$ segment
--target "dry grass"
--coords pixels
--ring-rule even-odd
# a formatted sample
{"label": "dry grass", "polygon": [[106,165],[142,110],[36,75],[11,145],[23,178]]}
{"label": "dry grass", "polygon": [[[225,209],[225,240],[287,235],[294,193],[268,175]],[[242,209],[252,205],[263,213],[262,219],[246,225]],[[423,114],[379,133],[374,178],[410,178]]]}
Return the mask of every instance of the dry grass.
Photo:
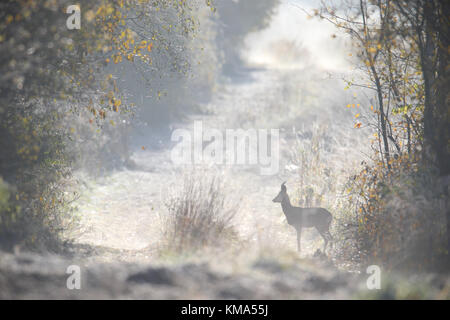
{"label": "dry grass", "polygon": [[224,185],[220,177],[216,176],[211,177],[197,174],[189,174],[185,176],[180,190],[176,190],[166,198],[166,206],[168,210],[168,215],[163,218],[163,222],[164,236],[166,247],[177,252],[190,251],[206,247],[217,246],[224,240],[235,234],[232,221],[237,211],[237,205],[227,200]]}
{"label": "dry grass", "polygon": [[[364,185],[355,191],[357,198],[353,203],[354,207],[347,210],[346,214],[342,214],[336,224],[338,254],[337,259],[354,262],[364,267],[371,264],[381,265],[386,270],[413,271],[441,271],[445,269],[446,249],[445,211],[448,206],[448,200],[433,173],[425,168],[420,168],[416,171],[401,171],[391,170],[388,176],[377,182],[376,187],[370,191],[374,196],[369,199],[369,206],[365,206],[363,197],[368,187]],[[369,173],[369,181],[375,181]]]}

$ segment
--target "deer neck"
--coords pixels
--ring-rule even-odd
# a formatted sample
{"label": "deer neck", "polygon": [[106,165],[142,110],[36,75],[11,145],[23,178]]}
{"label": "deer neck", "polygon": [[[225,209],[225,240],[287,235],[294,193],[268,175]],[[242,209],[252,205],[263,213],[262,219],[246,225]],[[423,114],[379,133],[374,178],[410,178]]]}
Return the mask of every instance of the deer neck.
{"label": "deer neck", "polygon": [[281,204],[283,212],[287,217],[290,213],[292,208],[292,206],[290,202],[289,196],[286,195],[286,197],[283,197]]}
{"label": "deer neck", "polygon": [[282,209],[283,212],[286,217],[288,224],[289,224],[297,228],[302,226],[302,219],[301,211],[299,210],[294,210],[294,208],[298,208],[291,205],[289,197],[286,195],[285,199],[284,197],[281,203]]}

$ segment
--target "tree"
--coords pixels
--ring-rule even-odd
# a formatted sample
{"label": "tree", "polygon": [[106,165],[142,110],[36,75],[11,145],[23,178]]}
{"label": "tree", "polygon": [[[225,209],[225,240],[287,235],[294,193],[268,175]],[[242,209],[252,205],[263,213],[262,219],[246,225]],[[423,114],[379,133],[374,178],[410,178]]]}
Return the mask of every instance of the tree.
{"label": "tree", "polygon": [[[416,48],[404,35],[410,31],[401,23],[392,1],[367,1],[359,0],[357,7],[347,4],[341,11],[330,6],[324,6],[317,14],[331,22],[337,27],[347,33],[354,41],[358,58],[362,63],[359,69],[363,71],[362,83],[347,81],[349,85],[358,86],[374,90],[378,107],[373,111],[377,116],[376,129],[381,140],[379,146],[380,159],[384,162],[387,168],[391,168],[391,158],[393,153],[398,155],[406,151],[411,157],[415,151],[415,146],[421,145],[422,127],[421,120],[422,116],[423,100],[420,83],[420,71],[417,67],[419,59]],[[364,79],[364,75],[368,75],[368,79]],[[401,136],[399,132],[407,133]],[[413,130],[416,135],[411,135]]]}
{"label": "tree", "polygon": [[[77,1],[81,9],[81,29],[69,30],[65,24],[69,16],[65,9],[73,2],[48,0],[39,1],[19,0],[0,2],[0,109],[0,175],[8,187],[8,205],[2,205],[0,215],[0,244],[4,244],[8,238],[29,244],[39,240],[57,237],[63,225],[68,203],[77,195],[64,196],[65,184],[70,177],[74,156],[70,151],[77,137],[74,133],[73,114],[90,114],[86,122],[93,125],[97,123],[99,131],[111,114],[126,115],[133,107],[127,103],[114,78],[106,69],[123,61],[135,64],[139,69],[162,74],[169,68],[177,69],[188,68],[181,49],[183,42],[180,38],[189,36],[196,25],[190,9],[197,1],[135,0],[117,0]],[[152,56],[154,52],[166,52],[160,63]]]}
{"label": "tree", "polygon": [[[449,56],[450,40],[449,25],[450,5],[448,1],[431,1],[415,0],[413,1],[396,1],[395,5],[401,15],[409,25],[413,33],[411,38],[416,44],[418,48],[423,79],[424,95],[424,110],[423,114],[425,148],[424,149],[424,157],[436,165],[439,170],[439,174],[447,179],[450,175],[450,112],[449,108],[450,96],[449,92],[450,84],[450,65]],[[447,235],[448,239],[447,250],[450,253],[450,208],[447,208]],[[447,181],[445,194],[449,195],[448,184]]]}
{"label": "tree", "polygon": [[450,125],[450,116],[448,111],[449,95],[448,90],[450,86],[449,69],[449,49],[450,44],[449,23],[450,4],[445,1],[427,1],[416,0],[412,1],[395,1],[395,6],[400,14],[409,25],[413,33],[409,36],[416,44],[418,49],[423,79],[424,93],[424,134],[426,150],[425,156],[436,163],[442,176],[448,176],[450,172]]}
{"label": "tree", "polygon": [[[373,248],[374,257],[381,253],[388,256],[393,252],[388,248],[405,246],[401,232],[417,231],[416,243],[425,246],[431,260],[442,250],[442,245],[433,240],[433,234],[443,226],[447,232],[447,258],[450,251],[450,214],[448,206],[448,182],[443,193],[439,183],[430,184],[429,179],[449,176],[449,154],[450,130],[448,109],[449,65],[448,57],[449,39],[448,29],[449,5],[442,1],[424,1],[360,0],[343,2],[342,7],[334,7],[327,2],[315,14],[329,21],[352,37],[363,72],[362,83],[347,81],[349,85],[359,86],[374,90],[378,106],[376,123],[372,125],[377,129],[375,142],[379,145],[379,164],[366,165],[360,173],[353,178],[351,184],[356,191],[359,203],[358,224],[366,234],[366,248]],[[412,214],[420,204],[414,196],[409,200],[416,204],[416,208],[411,208],[409,212],[398,210],[395,214],[390,212],[395,203],[392,199],[397,195],[396,186],[408,181],[416,181],[410,185],[402,186],[400,190],[427,198],[426,208],[419,214]],[[445,205],[436,212],[435,205],[442,197]],[[401,215],[408,216],[408,220],[397,219]],[[438,219],[446,214],[446,223]],[[388,237],[396,240],[391,243],[385,242]],[[424,181],[429,184],[421,186]],[[428,194],[432,188],[433,194]]]}

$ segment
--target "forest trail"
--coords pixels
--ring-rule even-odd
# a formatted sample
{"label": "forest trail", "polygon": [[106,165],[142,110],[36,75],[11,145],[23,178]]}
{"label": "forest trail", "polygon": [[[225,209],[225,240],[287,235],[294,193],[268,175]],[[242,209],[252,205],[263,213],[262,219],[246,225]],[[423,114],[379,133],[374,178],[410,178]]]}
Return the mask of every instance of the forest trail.
{"label": "forest trail", "polygon": [[[150,259],[152,249],[157,247],[161,236],[161,215],[166,214],[163,195],[167,193],[167,189],[177,185],[180,181],[181,170],[172,163],[169,149],[160,151],[144,150],[137,150],[132,157],[137,166],[137,170],[128,170],[118,171],[109,176],[87,185],[80,200],[76,204],[81,218],[82,234],[76,239],[76,243],[107,247],[122,250],[136,250],[149,249],[145,259]],[[280,173],[272,176],[261,175],[258,166],[238,165],[220,170],[225,177],[228,187],[240,197],[239,213],[235,220],[240,237],[257,245],[269,245],[275,241],[280,248],[295,250],[295,232],[286,224],[280,206],[271,201],[278,192],[283,176],[286,159],[280,159]],[[275,105],[278,94],[280,73],[272,70],[259,70],[251,73],[247,81],[227,84],[204,109],[209,112],[205,115],[194,115],[184,124],[184,128],[190,128],[195,120],[201,120],[204,127],[214,128],[224,131],[228,128],[238,128],[241,124],[245,127],[244,119],[238,117],[254,110],[263,120],[268,116],[263,113]],[[311,256],[320,245],[307,240],[316,239],[316,235],[306,232],[304,236],[304,251]],[[288,150],[287,141],[280,139],[280,153],[285,155]]]}
{"label": "forest trail", "polygon": [[[0,284],[3,289],[0,298],[81,298],[218,299],[335,299],[354,298],[365,285],[365,277],[338,270],[323,254],[316,257],[315,252],[324,245],[316,230],[304,230],[302,237],[302,255],[296,253],[296,233],[287,223],[280,206],[272,201],[278,192],[282,182],[292,176],[285,171],[291,143],[281,130],[279,173],[272,176],[261,175],[258,166],[233,166],[219,170],[225,180],[227,194],[237,196],[240,201],[238,214],[234,219],[234,226],[238,233],[238,241],[230,248],[218,248],[199,257],[161,257],[159,250],[162,239],[162,217],[167,213],[164,200],[170,188],[179,185],[183,175],[183,168],[178,168],[172,163],[169,151],[137,150],[132,157],[137,169],[117,171],[108,176],[92,181],[79,172],[76,176],[84,181],[80,199],[75,204],[80,225],[70,252],[65,258],[27,254],[5,255],[0,263]],[[203,126],[223,130],[230,128],[282,128],[273,115],[280,111],[280,92],[285,90],[282,79],[287,75],[277,70],[254,70],[249,73],[246,80],[227,83],[205,107],[206,113],[194,115],[182,125],[188,129],[195,120],[203,120]],[[65,289],[66,269],[70,264],[81,265],[83,291]],[[293,197],[294,191],[288,183],[288,191]],[[44,260],[48,267],[41,269]],[[23,279],[11,282],[7,279]]]}
{"label": "forest trail", "polygon": [[[366,290],[367,274],[339,270],[331,260],[316,252],[324,243],[316,231],[306,229],[302,235],[302,255],[296,253],[296,233],[286,222],[279,204],[272,202],[284,180],[293,181],[293,174],[284,169],[289,163],[289,149],[292,143],[282,130],[280,137],[280,172],[273,176],[261,175],[257,166],[232,166],[221,171],[229,194],[238,196],[240,204],[234,225],[238,233],[238,240],[229,248],[216,248],[198,255],[175,256],[160,251],[162,238],[162,218],[167,212],[163,201],[171,187],[179,185],[184,170],[173,165],[169,150],[155,151],[146,149],[137,151],[132,155],[137,169],[118,171],[95,181],[88,179],[80,171],[76,176],[84,181],[80,198],[76,203],[80,227],[65,256],[35,254],[18,252],[14,254],[2,253],[0,261],[0,299],[189,299],[325,299],[393,298],[397,295],[388,284],[385,290]],[[280,78],[285,76],[282,72],[271,70],[252,71],[250,80],[226,84],[205,108],[209,112],[192,116],[183,126],[187,129],[194,120],[202,120],[205,127],[223,129],[240,127],[275,128],[280,124],[266,111],[279,107]],[[81,266],[81,290],[67,290],[67,268],[72,265]],[[430,297],[439,298],[439,290],[429,284],[433,282],[443,283],[448,280],[427,277],[423,286]],[[289,193],[294,199],[294,188],[287,183]],[[419,282],[416,278],[413,282],[405,281],[405,287]],[[341,149],[347,155],[352,146],[350,140],[348,149]],[[325,113],[317,112],[316,118],[326,117]],[[253,122],[245,123],[253,117]]]}
{"label": "forest trail", "polygon": [[[0,6],[8,17],[0,25],[1,50],[0,95],[1,168],[0,175],[0,299],[450,299],[450,278],[448,274],[448,201],[439,174],[448,174],[443,147],[450,138],[446,129],[445,104],[448,75],[441,67],[448,57],[447,52],[411,45],[422,35],[436,49],[447,26],[443,22],[422,30],[420,25],[440,20],[446,9],[438,0],[431,9],[423,0],[408,9],[405,1],[393,6],[363,0],[357,8],[350,3],[319,5],[314,1],[237,0],[203,4],[189,1],[129,1],[123,6],[103,1],[87,6],[82,32],[72,32],[68,21],[81,15],[64,16],[65,2],[46,1],[44,5],[8,2]],[[216,131],[210,138],[221,137],[227,160],[229,129],[244,147],[246,163],[254,159],[248,151],[256,151],[257,164],[215,166],[208,162],[182,166],[173,161],[173,148],[188,139],[169,139],[178,128],[191,135],[191,150],[211,151],[212,140],[197,142],[195,132],[199,125]],[[284,181],[292,205],[304,208],[320,207],[332,212],[330,231],[333,239],[326,253],[321,251],[325,242],[314,228],[301,230],[301,253],[297,252],[297,232],[288,223],[279,203],[272,202]],[[194,225],[185,215],[171,225],[168,205],[172,199],[172,212],[193,212],[202,219],[207,212],[234,212],[231,224],[207,218],[208,227]],[[264,137],[272,136],[272,129],[279,133],[278,148],[265,155]],[[262,175],[261,158],[276,162],[274,175]],[[79,276],[81,290],[72,290],[68,281]],[[425,83],[435,80],[444,85],[429,91]],[[189,237],[200,246],[176,246]],[[180,226],[193,226],[188,236],[180,236]],[[224,183],[217,193],[211,181]],[[182,189],[184,181],[194,181],[190,189]],[[374,44],[373,36],[389,33]],[[222,206],[222,195],[233,204]],[[207,189],[206,198],[197,195]]]}

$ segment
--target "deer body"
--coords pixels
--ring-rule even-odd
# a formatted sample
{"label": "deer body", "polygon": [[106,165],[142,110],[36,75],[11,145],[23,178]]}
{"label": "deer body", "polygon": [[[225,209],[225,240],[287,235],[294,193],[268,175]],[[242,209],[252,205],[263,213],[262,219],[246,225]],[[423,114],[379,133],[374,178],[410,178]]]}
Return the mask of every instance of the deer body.
{"label": "deer body", "polygon": [[301,252],[300,238],[301,240],[301,229],[315,227],[325,241],[324,253],[328,243],[332,238],[329,229],[332,220],[332,216],[330,212],[323,208],[304,208],[292,206],[288,195],[287,195],[285,183],[283,183],[279,194],[273,200],[273,202],[279,202],[286,217],[288,224],[294,227],[297,232],[297,241],[298,251]]}

